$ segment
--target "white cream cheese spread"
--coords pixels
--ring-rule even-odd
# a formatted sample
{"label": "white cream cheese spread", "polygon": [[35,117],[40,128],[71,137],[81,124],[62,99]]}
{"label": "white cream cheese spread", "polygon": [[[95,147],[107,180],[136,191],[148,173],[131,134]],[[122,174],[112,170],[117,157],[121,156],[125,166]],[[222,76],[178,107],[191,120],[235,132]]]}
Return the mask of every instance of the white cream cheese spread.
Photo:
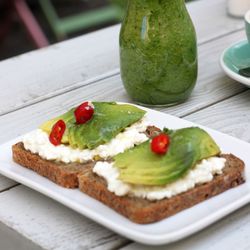
{"label": "white cream cheese spread", "polygon": [[225,165],[226,159],[219,157],[211,157],[203,160],[199,163],[192,169],[182,178],[170,184],[163,186],[151,186],[135,185],[122,182],[119,178],[119,169],[114,166],[114,163],[102,162],[97,162],[93,169],[93,172],[102,177],[107,181],[108,189],[109,191],[114,193],[118,196],[124,196],[126,195],[138,197],[150,200],[160,200],[166,198],[170,198],[174,196],[187,191],[193,188],[197,185],[209,182],[213,180],[215,174],[222,174],[222,171]]}
{"label": "white cream cheese spread", "polygon": [[76,162],[80,162],[82,163],[91,160],[96,156],[100,156],[103,160],[123,152],[128,149],[133,147],[146,141],[149,138],[143,133],[146,131],[148,124],[145,118],[143,119],[127,128],[122,132],[120,133],[108,143],[101,145],[96,148],[92,150],[86,149],[82,150],[78,149],[74,149],[67,145],[63,145],[55,146],[50,143],[48,134],[40,129],[35,130],[24,136],[22,141],[26,150],[30,150],[32,153],[36,153],[44,159],[51,160],[61,161],[65,163]]}

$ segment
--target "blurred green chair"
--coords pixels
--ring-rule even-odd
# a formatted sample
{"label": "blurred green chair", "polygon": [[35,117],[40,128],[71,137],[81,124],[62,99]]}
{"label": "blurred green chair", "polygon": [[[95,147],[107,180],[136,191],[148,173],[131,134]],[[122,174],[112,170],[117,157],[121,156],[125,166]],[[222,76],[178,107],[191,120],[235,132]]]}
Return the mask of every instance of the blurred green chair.
{"label": "blurred green chair", "polygon": [[110,0],[111,4],[107,6],[94,10],[89,11],[84,13],[78,14],[72,16],[61,18],[58,15],[55,8],[50,0],[39,0],[40,5],[54,33],[58,40],[62,40],[69,34],[80,30],[85,29],[102,24],[106,22],[115,21],[120,21],[122,18],[124,9],[123,7],[125,0]]}

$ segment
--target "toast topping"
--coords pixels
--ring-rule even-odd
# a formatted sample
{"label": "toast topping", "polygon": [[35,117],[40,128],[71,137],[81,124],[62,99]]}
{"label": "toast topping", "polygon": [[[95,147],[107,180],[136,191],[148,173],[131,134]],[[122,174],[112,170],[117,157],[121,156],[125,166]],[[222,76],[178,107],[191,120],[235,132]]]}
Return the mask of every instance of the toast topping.
{"label": "toast topping", "polygon": [[50,134],[49,137],[50,142],[55,146],[57,146],[61,144],[61,141],[64,133],[66,129],[66,125],[64,121],[62,120],[58,120],[60,121],[57,121],[54,125]]}
{"label": "toast topping", "polygon": [[[76,109],[74,108],[62,115],[46,122],[40,127],[46,133],[50,134],[53,125],[59,120],[63,120],[66,124],[67,128],[62,139],[62,144],[69,144],[71,147],[81,149],[94,149],[100,145],[110,142],[114,138],[125,129],[135,123],[141,120],[144,116],[146,112],[132,105],[124,104],[119,104],[111,102],[93,102],[94,107],[94,111],[92,119],[91,116],[93,109],[89,104],[85,107],[86,103],[81,105]],[[89,110],[86,111],[87,106]]]}
{"label": "toast topping", "polygon": [[83,124],[90,120],[93,117],[94,113],[94,105],[90,102],[85,102],[83,103],[75,109],[74,113],[76,121],[76,124]]}
{"label": "toast topping", "polygon": [[96,174],[104,178],[107,183],[107,187],[109,191],[114,193],[118,196],[124,196],[126,195],[133,196],[150,200],[160,200],[166,198],[170,198],[174,196],[187,191],[193,188],[198,185],[206,183],[211,182],[216,174],[221,174],[226,162],[226,159],[221,157],[211,157],[201,161],[183,177],[172,183],[162,186],[155,186],[139,185],[129,184],[124,182],[119,179],[120,174],[118,169],[114,166],[114,163],[102,162],[97,162],[93,170]]}
{"label": "toast topping", "polygon": [[170,141],[169,136],[166,134],[161,134],[156,136],[152,139],[151,144],[151,149],[153,153],[154,151],[154,153],[162,155],[162,154],[166,154],[166,152],[167,152]]}
{"label": "toast topping", "polygon": [[164,185],[172,182],[180,178],[186,174],[188,170],[195,166],[200,160],[215,156],[220,155],[220,150],[215,142],[207,132],[197,127],[191,127],[175,130],[170,130],[164,129],[164,133],[167,133],[170,139],[170,142],[167,154],[156,154],[151,151],[151,145],[150,141],[147,141],[114,157],[115,166],[120,170],[120,179],[126,183],[146,185]]}
{"label": "toast topping", "polygon": [[73,148],[68,145],[64,145],[62,144],[56,147],[50,143],[48,134],[40,129],[38,129],[24,136],[23,141],[25,149],[38,154],[44,159],[50,160],[54,160],[63,162],[67,163],[74,162],[79,162],[83,163],[93,159],[97,156],[102,159],[106,159],[114,156],[125,151],[126,150],[144,142],[148,140],[148,138],[145,133],[148,126],[148,122],[144,119],[142,119],[126,129],[120,133],[108,143],[101,145],[94,149],[93,150],[87,149],[82,150]]}

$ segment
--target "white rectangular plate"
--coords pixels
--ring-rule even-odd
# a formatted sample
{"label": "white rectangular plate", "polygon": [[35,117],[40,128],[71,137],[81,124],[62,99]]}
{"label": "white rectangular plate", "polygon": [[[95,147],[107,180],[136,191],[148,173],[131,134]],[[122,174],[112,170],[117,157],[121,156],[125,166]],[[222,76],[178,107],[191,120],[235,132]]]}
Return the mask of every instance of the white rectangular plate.
{"label": "white rectangular plate", "polygon": [[[104,226],[128,238],[145,244],[158,245],[176,241],[192,234],[202,229],[246,204],[250,202],[250,144],[229,136],[204,127],[203,128],[211,134],[221,148],[223,153],[233,153],[244,161],[246,165],[246,183],[236,188],[234,188],[206,201],[199,204],[176,215],[156,223],[145,225],[139,225],[132,222],[101,203],[91,198],[77,190],[69,190],[61,187],[40,176],[32,171],[15,164],[12,160],[11,146],[16,142],[20,141],[21,137],[0,146],[0,173],[37,191],[57,201]],[[146,109],[148,112],[148,118],[152,123],[161,128],[166,127],[176,129],[191,126],[198,126],[198,125],[154,110]]]}

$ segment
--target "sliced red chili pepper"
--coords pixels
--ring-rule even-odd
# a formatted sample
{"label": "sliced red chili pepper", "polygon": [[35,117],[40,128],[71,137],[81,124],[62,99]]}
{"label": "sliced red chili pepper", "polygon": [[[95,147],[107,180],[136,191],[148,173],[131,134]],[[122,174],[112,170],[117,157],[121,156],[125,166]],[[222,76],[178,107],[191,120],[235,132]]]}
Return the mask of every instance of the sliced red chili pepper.
{"label": "sliced red chili pepper", "polygon": [[49,139],[52,144],[56,146],[60,145],[61,143],[62,138],[64,133],[66,129],[66,125],[64,121],[62,120],[58,120],[54,125],[52,128],[51,132],[49,136]]}
{"label": "sliced red chili pepper", "polygon": [[78,124],[83,124],[90,120],[93,116],[94,112],[94,107],[89,102],[85,102],[83,103],[75,109],[74,113],[77,125]]}
{"label": "sliced red chili pepper", "polygon": [[159,154],[165,154],[167,152],[170,141],[169,136],[165,134],[161,134],[157,136],[152,139],[151,144],[151,149],[154,153]]}

